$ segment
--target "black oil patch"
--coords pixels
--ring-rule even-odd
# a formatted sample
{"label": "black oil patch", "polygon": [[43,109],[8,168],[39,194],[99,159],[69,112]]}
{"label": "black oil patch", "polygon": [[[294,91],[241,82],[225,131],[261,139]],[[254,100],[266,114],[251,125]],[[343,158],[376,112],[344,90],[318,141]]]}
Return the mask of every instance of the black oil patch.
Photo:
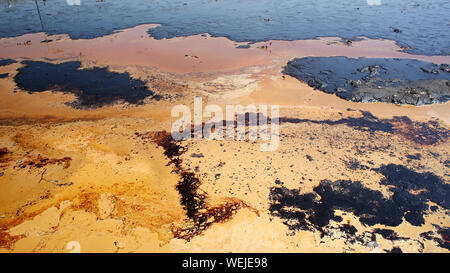
{"label": "black oil patch", "polygon": [[317,1],[286,0],[282,1],[265,0],[253,1],[210,1],[188,0],[158,1],[138,0],[84,1],[79,5],[72,5],[73,1],[62,0],[44,1],[2,1],[7,3],[0,10],[0,18],[8,24],[0,24],[0,37],[16,37],[24,34],[45,31],[48,35],[61,34],[68,34],[71,39],[88,39],[111,34],[116,30],[121,30],[144,24],[159,23],[158,27],[150,28],[149,32],[155,39],[167,39],[208,33],[214,37],[225,37],[237,42],[280,40],[298,40],[315,39],[319,37],[340,37],[350,46],[352,41],[361,40],[361,35],[370,39],[383,39],[396,41],[402,50],[413,54],[446,56],[450,54],[449,37],[445,31],[448,27],[448,1],[436,1],[416,0],[412,2],[398,1],[388,1],[376,6],[369,6],[363,1],[326,1],[319,5]]}
{"label": "black oil patch", "polygon": [[4,66],[9,65],[15,63],[16,63],[16,61],[11,59],[0,59],[0,66]]}
{"label": "black oil patch", "polygon": [[410,160],[420,160],[422,157],[423,156],[419,153],[415,153],[417,154],[406,155],[406,159],[407,158]]}
{"label": "black oil patch", "polygon": [[351,117],[334,120],[317,120],[282,117],[279,120],[280,123],[304,123],[323,124],[332,126],[339,125],[345,125],[357,130],[371,133],[382,132],[401,135],[403,137],[416,143],[423,145],[431,145],[439,143],[446,142],[450,135],[450,131],[444,127],[440,126],[439,122],[432,120],[425,122],[412,121],[411,119],[405,116],[396,116],[391,119],[381,119],[366,111],[360,111],[362,115],[361,117]]}
{"label": "black oil patch", "polygon": [[99,107],[123,101],[133,104],[140,104],[145,98],[150,97],[157,99],[161,98],[146,87],[144,82],[140,80],[134,79],[127,73],[110,72],[105,68],[80,69],[81,63],[77,61],[55,64],[37,61],[23,61],[24,66],[18,69],[18,73],[15,77],[15,81],[18,87],[29,92],[41,92],[49,90],[75,94],[79,100],[69,105],[80,108],[87,107]]}
{"label": "black oil patch", "polygon": [[420,237],[425,238],[423,239],[430,240],[436,242],[439,246],[448,250],[450,250],[450,228],[446,227],[447,228],[442,228],[438,226],[436,226],[437,230],[436,232],[432,231],[425,232],[420,234]]}
{"label": "black oil patch", "polygon": [[[417,198],[429,200],[437,204],[446,209],[450,209],[450,184],[447,184],[439,177],[430,172],[420,173],[411,170],[402,165],[391,164],[387,165],[384,165],[379,168],[374,170],[386,176],[379,182],[384,185],[395,186],[389,190],[395,193],[396,191],[404,192],[410,192],[412,191],[417,192]],[[406,216],[412,217],[415,216],[411,213]],[[414,217],[420,217],[418,214]]]}
{"label": "black oil patch", "polygon": [[[417,226],[424,224],[423,215],[429,212],[428,201],[434,201],[448,210],[448,197],[450,193],[450,188],[438,177],[430,173],[421,174],[410,170],[400,165],[390,165],[379,167],[378,171],[387,177],[380,182],[389,186],[389,190],[393,195],[385,198],[381,192],[367,188],[358,181],[342,180],[333,181],[323,179],[318,186],[314,188],[312,193],[301,194],[300,190],[277,186],[270,189],[270,210],[272,214],[285,220],[284,222],[292,230],[321,230],[329,224],[331,220],[340,220],[333,211],[340,210],[352,213],[359,218],[361,223],[371,226],[378,224],[389,226],[397,226],[402,223],[403,218],[412,225]],[[440,193],[430,192],[438,189]],[[418,190],[423,190],[418,193],[412,191]]]}
{"label": "black oil patch", "polygon": [[441,237],[441,240],[438,240],[438,242],[440,246],[447,249],[448,250],[450,250],[450,228],[439,228],[437,232]]}
{"label": "black oil patch", "polygon": [[296,78],[314,88],[331,94],[335,94],[341,98],[352,101],[361,102],[373,102],[377,101],[390,103],[419,105],[445,102],[450,100],[450,75],[447,64],[440,65],[416,60],[404,59],[361,58],[355,59],[339,56],[336,57],[309,57],[292,59],[284,68],[283,73]]}
{"label": "black oil patch", "polygon": [[366,170],[371,168],[366,165],[362,164],[357,160],[358,159],[352,158],[351,159],[347,161],[348,160],[340,159],[343,161],[347,168],[353,171],[361,169],[362,170]]}

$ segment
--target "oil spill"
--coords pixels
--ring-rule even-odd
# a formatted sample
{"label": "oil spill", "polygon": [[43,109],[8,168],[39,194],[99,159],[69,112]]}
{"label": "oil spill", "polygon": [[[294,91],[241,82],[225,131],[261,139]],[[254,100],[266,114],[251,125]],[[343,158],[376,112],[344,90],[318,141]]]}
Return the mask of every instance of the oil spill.
{"label": "oil spill", "polygon": [[269,125],[276,122],[279,124],[279,120],[274,119],[274,120],[260,112],[250,112],[246,111],[241,113],[235,113],[234,119],[226,120],[224,119],[219,121],[211,122],[202,122],[201,127],[197,128],[193,123],[191,126],[191,136],[192,138],[196,137],[195,132],[197,129],[204,134],[205,128],[213,133],[218,131],[222,131],[223,135],[227,134],[226,130],[229,128],[238,129],[236,128],[244,127],[245,131],[243,133],[243,137],[248,136],[250,132],[249,128],[257,126],[259,124],[263,124],[265,123]]}
{"label": "oil spill", "polygon": [[404,240],[409,238],[404,237],[400,237],[396,232],[390,229],[381,228],[377,228],[373,230],[373,233],[378,234],[380,234],[384,239],[391,240]]}
{"label": "oil spill", "polygon": [[4,66],[9,65],[15,63],[16,63],[16,61],[11,59],[0,59],[0,66]]}
{"label": "oil spill", "polygon": [[411,119],[405,116],[395,117],[391,119],[381,119],[366,111],[360,111],[363,117],[351,117],[334,120],[317,120],[282,117],[279,119],[281,123],[304,123],[323,124],[332,126],[341,125],[345,125],[357,130],[371,133],[382,132],[394,134],[397,134],[415,143],[423,145],[433,145],[439,143],[443,143],[447,141],[450,135],[450,131],[447,129],[439,125],[439,122],[432,120],[425,122],[412,121]]}
{"label": "oil spill", "polygon": [[403,253],[403,250],[402,252],[401,248],[398,247],[394,247],[390,250],[386,252],[391,253]]}
{"label": "oil spill", "polygon": [[24,66],[18,69],[18,73],[14,78],[18,88],[30,92],[42,92],[50,90],[76,94],[78,100],[69,104],[75,108],[92,107],[99,107],[123,101],[133,104],[141,104],[145,98],[150,97],[159,101],[160,97],[146,87],[144,82],[140,80],[131,78],[130,73],[120,73],[108,71],[107,68],[101,68],[97,67],[89,69],[80,69],[81,63],[76,61],[57,64],[35,61],[22,61]]}
{"label": "oil spill", "polygon": [[3,231],[1,231],[0,229],[0,248],[8,249],[11,250],[16,242],[21,239],[27,236],[24,235],[12,236],[7,232]]}
{"label": "oil spill", "polygon": [[344,163],[348,169],[352,170],[352,171],[360,169],[361,170],[365,170],[370,169],[370,167],[366,165],[360,163],[357,159],[353,158],[349,160],[340,159],[344,162]]}
{"label": "oil spill", "polygon": [[[378,224],[389,226],[399,226],[404,220],[415,226],[421,226],[425,222],[423,216],[430,212],[427,202],[431,201],[436,202],[445,209],[448,209],[448,200],[450,192],[450,187],[440,178],[430,173],[418,173],[399,165],[390,164],[382,166],[375,170],[386,176],[380,183],[389,186],[388,191],[393,194],[389,197],[384,197],[381,192],[366,187],[358,181],[342,180],[333,181],[323,179],[318,186],[310,193],[301,194],[300,190],[287,188],[283,186],[272,186],[269,197],[271,202],[270,209],[272,215],[280,217],[291,230],[317,230],[322,231],[329,227],[330,221],[342,221],[341,217],[335,215],[335,210],[340,210],[352,213],[359,218],[360,223],[370,226]],[[385,231],[376,232],[388,237],[395,236]],[[432,192],[437,189],[440,193]],[[420,193],[414,193],[417,189]]]}
{"label": "oil spill", "polygon": [[[405,116],[396,116],[390,119],[382,119],[375,116],[369,112],[360,110],[362,117],[349,117],[336,120],[320,120],[304,119],[285,117],[279,117],[279,124],[287,123],[298,124],[303,123],[322,124],[332,126],[345,125],[359,131],[367,132],[373,134],[377,132],[381,132],[399,135],[404,138],[421,145],[432,145],[446,142],[450,136],[450,131],[440,125],[438,121],[430,120],[425,122],[415,121]],[[227,125],[236,128],[241,124],[247,128],[251,126],[257,126],[250,122],[250,114],[256,118],[252,120],[266,120],[267,124],[271,125],[271,119],[260,113],[251,113],[248,112],[236,115],[234,120],[223,120],[216,122],[202,123],[202,129],[206,127],[216,130],[226,130]],[[357,162],[349,162],[349,168],[360,168],[367,169],[367,166],[361,165]],[[195,128],[194,125],[191,125],[191,132],[194,132]],[[248,135],[249,131],[247,129],[244,134]],[[412,160],[416,157],[410,156]],[[307,157],[310,161],[314,159]],[[191,136],[194,137],[193,133]]]}
{"label": "oil spill", "polygon": [[379,182],[383,185],[394,186],[394,188],[390,188],[391,191],[395,193],[396,191],[407,192],[415,191],[420,192],[415,195],[421,200],[427,199],[441,206],[446,209],[450,209],[450,184],[446,183],[439,177],[430,172],[420,173],[411,170],[401,165],[391,164],[383,165],[379,168],[374,170],[386,176]]}
{"label": "oil spill", "polygon": [[207,193],[201,191],[199,188],[202,182],[193,172],[186,171],[182,166],[182,159],[179,157],[187,151],[186,147],[181,146],[180,142],[176,141],[172,138],[171,134],[165,131],[158,131],[160,132],[142,133],[135,132],[135,136],[144,141],[150,140],[164,149],[164,154],[170,161],[167,165],[172,165],[174,172],[178,174],[180,178],[176,188],[180,195],[180,201],[186,212],[188,219],[185,226],[176,228],[173,231],[174,237],[189,241],[195,236],[200,234],[211,225],[215,223],[224,222],[228,221],[240,208],[251,208],[244,202],[235,198],[231,198],[219,205],[211,207],[206,203]]}
{"label": "oil spill", "polygon": [[281,3],[268,0],[260,0],[257,5],[250,0],[211,1],[189,0],[155,1],[139,0],[79,1],[74,5],[72,1],[62,0],[48,1],[10,1],[0,8],[0,17],[9,24],[0,25],[0,37],[10,37],[45,31],[49,34],[67,34],[73,39],[87,39],[106,35],[118,30],[133,27],[141,24],[158,23],[160,27],[150,29],[150,34],[157,39],[169,38],[209,33],[213,36],[226,37],[238,42],[276,40],[314,39],[318,37],[340,37],[349,44],[362,36],[374,39],[382,38],[396,41],[404,50],[416,54],[449,55],[449,35],[445,32],[450,6],[447,1],[437,0],[417,0],[411,3],[399,0],[383,1],[378,5],[371,4],[367,1],[344,0],[340,1],[314,0],[299,1],[295,0],[286,0]]}
{"label": "oil spill", "polygon": [[55,158],[51,159],[49,158],[43,157],[40,155],[36,156],[38,157],[22,162],[16,167],[20,168],[24,168],[28,167],[33,168],[41,168],[49,164],[52,164],[63,165],[63,168],[66,169],[70,167],[71,162],[72,158],[68,157],[60,158],[59,159]]}
{"label": "oil spill", "polygon": [[361,102],[373,102],[377,101],[398,104],[406,104],[419,105],[445,102],[450,100],[450,74],[448,70],[448,65],[443,64],[439,66],[435,64],[416,60],[402,59],[362,58],[355,59],[338,56],[336,57],[309,57],[292,59],[284,68],[283,73],[292,76],[314,88],[330,94],[335,94],[341,98],[352,101]]}
{"label": "oil spill", "polygon": [[450,228],[439,228],[437,231],[437,233],[441,236],[441,240],[439,240],[439,242],[440,246],[449,250],[450,250]]}
{"label": "oil spill", "polygon": [[447,141],[450,135],[450,131],[445,128],[441,127],[437,121],[419,122],[413,121],[407,117],[403,116],[404,117],[395,117],[389,121],[394,125],[395,134],[396,133],[400,135],[407,139],[419,144],[426,145],[432,145],[438,143],[443,143]]}
{"label": "oil spill", "polygon": [[5,147],[1,148],[0,149],[0,168],[3,168],[7,166],[9,164],[7,164],[10,160],[9,154],[10,154],[9,150]]}
{"label": "oil spill", "polygon": [[420,237],[425,238],[423,239],[430,240],[436,242],[439,246],[448,250],[450,250],[450,228],[442,228],[438,226],[436,232],[432,231],[425,232],[420,234]]}
{"label": "oil spill", "polygon": [[185,148],[175,141],[174,141],[169,133],[165,131],[159,131],[161,132],[156,132],[152,134],[147,133],[143,134],[136,132],[135,135],[143,140],[150,137],[152,141],[156,143],[156,144],[164,149],[164,155],[170,159],[172,159],[180,156],[186,152],[186,148]]}
{"label": "oil spill", "polygon": [[335,227],[324,227],[319,230],[321,238],[325,236],[329,237],[333,240],[340,239],[344,239],[346,245],[351,244],[359,244],[368,246],[372,241],[372,245],[375,241],[376,243],[376,238],[373,233],[369,232],[360,232],[353,226],[349,224],[345,224]]}
{"label": "oil spill", "polygon": [[8,154],[8,150],[5,146],[4,148],[1,148],[0,151],[0,160],[4,160],[2,159]]}

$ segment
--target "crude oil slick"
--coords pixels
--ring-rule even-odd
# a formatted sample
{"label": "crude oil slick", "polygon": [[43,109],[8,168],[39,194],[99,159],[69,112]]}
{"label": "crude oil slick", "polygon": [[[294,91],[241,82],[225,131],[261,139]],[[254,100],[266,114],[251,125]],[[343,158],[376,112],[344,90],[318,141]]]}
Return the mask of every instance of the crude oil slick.
{"label": "crude oil slick", "polygon": [[96,107],[111,104],[117,101],[124,101],[133,104],[141,103],[144,99],[150,96],[156,99],[160,99],[153,92],[146,87],[143,81],[131,78],[128,73],[122,73],[112,72],[105,68],[80,69],[81,63],[76,61],[57,64],[35,61],[22,61],[24,66],[18,69],[18,74],[14,77],[18,88],[31,92],[43,92],[49,90],[72,93],[76,95],[78,100],[70,105],[77,107]]}
{"label": "crude oil slick", "polygon": [[[450,82],[448,17],[450,6],[448,1],[357,0],[330,1],[320,0],[255,1],[245,0],[210,1],[198,0],[151,1],[145,0],[0,0],[0,15],[8,24],[0,25],[0,139],[0,252],[65,252],[69,238],[79,241],[83,252],[387,252],[450,252],[449,116]],[[170,133],[174,120],[171,114],[177,104],[194,110],[194,120],[199,117],[194,98],[200,96],[207,106],[264,104],[279,107],[279,115],[247,107],[244,113],[199,122],[198,128],[226,132],[242,127],[245,131],[239,140],[198,138],[175,140]],[[269,152],[260,150],[265,138],[251,139],[253,125],[249,117],[256,117],[260,124],[279,127],[276,150]]]}
{"label": "crude oil slick", "polygon": [[363,58],[353,59],[345,57],[307,57],[289,61],[282,72],[305,82],[310,86],[328,93],[335,94],[343,99],[360,102],[372,102],[376,101],[393,103],[418,105],[447,102],[450,98],[450,68],[448,64],[438,65],[417,60],[399,59],[379,59]]}

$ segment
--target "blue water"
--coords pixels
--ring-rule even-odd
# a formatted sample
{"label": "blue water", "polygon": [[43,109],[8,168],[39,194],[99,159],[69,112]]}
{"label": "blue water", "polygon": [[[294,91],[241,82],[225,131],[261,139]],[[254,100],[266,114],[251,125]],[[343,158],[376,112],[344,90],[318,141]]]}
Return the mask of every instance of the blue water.
{"label": "blue water", "polygon": [[260,0],[107,0],[100,2],[94,0],[36,0],[42,17],[40,21],[35,0],[0,0],[0,15],[4,24],[0,24],[0,37],[18,36],[23,34],[44,31],[50,34],[68,34],[72,39],[91,38],[111,34],[115,30],[127,28],[146,23],[159,23],[163,25],[148,32],[158,39],[205,33],[209,33],[214,36],[224,36],[236,41],[257,41],[273,39],[291,40],[308,39],[325,36],[337,36],[346,39],[353,39],[358,36],[365,36],[371,38],[384,38],[394,40],[400,45],[412,48],[404,50],[412,53],[428,55],[450,55],[450,0],[419,0],[415,1],[397,0]]}

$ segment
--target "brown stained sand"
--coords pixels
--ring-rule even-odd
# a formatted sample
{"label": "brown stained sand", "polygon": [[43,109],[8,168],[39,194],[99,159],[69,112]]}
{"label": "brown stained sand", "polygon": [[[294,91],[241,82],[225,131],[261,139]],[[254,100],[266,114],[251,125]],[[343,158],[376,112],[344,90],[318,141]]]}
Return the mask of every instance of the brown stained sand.
{"label": "brown stained sand", "polygon": [[176,187],[180,195],[181,203],[186,211],[188,219],[186,225],[174,229],[173,233],[175,238],[182,239],[189,241],[194,237],[197,236],[214,223],[220,223],[229,221],[234,214],[241,208],[249,208],[259,215],[258,211],[250,207],[243,201],[236,198],[228,198],[219,204],[212,206],[208,199],[208,194],[198,190],[201,185],[201,180],[192,172],[186,171],[182,166],[182,160],[180,156],[187,151],[180,143],[172,139],[171,134],[165,131],[158,131],[160,132],[142,134],[136,133],[137,137],[143,140],[149,139],[164,149],[164,153],[170,160],[170,165],[172,165],[175,172],[179,174],[180,179]]}
{"label": "brown stained sand", "polygon": [[[20,160],[26,151],[51,157],[69,153],[73,159],[72,163],[66,170],[63,165],[47,165],[46,180],[72,182],[74,185],[59,187],[52,183],[39,183],[41,172],[31,167],[20,168],[8,167],[2,170],[5,174],[1,179],[0,185],[2,193],[0,205],[2,217],[0,221],[3,232],[24,222],[34,219],[48,209],[58,205],[69,199],[73,204],[64,210],[84,211],[102,218],[121,220],[121,228],[132,229],[136,226],[141,227],[156,235],[161,243],[172,237],[169,233],[171,226],[184,219],[184,213],[179,204],[179,197],[174,188],[178,178],[170,173],[171,169],[165,166],[167,161],[154,145],[135,143],[129,139],[135,129],[148,128],[148,123],[140,121],[136,124],[130,121],[123,124],[117,120],[55,125],[48,128],[37,126],[27,130],[30,137],[17,138],[17,129],[1,127],[4,144],[8,146],[15,161]],[[54,226],[49,230],[44,230],[38,234],[44,236],[52,234]],[[13,145],[13,139],[19,140],[19,144]],[[106,135],[99,132],[110,131]],[[110,208],[104,205],[110,203]],[[101,194],[108,194],[107,198]]]}
{"label": "brown stained sand", "polygon": [[[63,104],[76,98],[72,95],[49,92],[29,94],[16,89],[13,78],[20,63],[0,67],[0,73],[9,73],[8,78],[0,79],[0,174],[0,252],[68,252],[67,243],[74,240],[80,243],[82,252],[256,252],[385,252],[397,247],[410,252],[448,252],[434,241],[420,238],[422,232],[436,231],[435,225],[450,227],[449,217],[442,208],[425,216],[425,224],[416,228],[404,220],[398,227],[365,226],[350,212],[336,211],[344,220],[330,223],[333,236],[322,236],[319,232],[299,230],[294,232],[279,218],[270,213],[270,188],[280,184],[289,189],[300,189],[302,194],[310,192],[324,179],[360,181],[367,188],[379,191],[387,198],[391,193],[380,181],[383,176],[372,169],[388,163],[400,164],[419,172],[432,172],[448,182],[448,139],[427,144],[420,136],[427,135],[417,123],[399,122],[395,132],[356,130],[344,124],[331,124],[316,122],[282,123],[280,148],[275,152],[260,152],[259,142],[243,141],[184,141],[173,146],[173,142],[150,137],[155,133],[171,129],[170,112],[174,104],[185,104],[191,107],[193,95],[202,95],[205,103],[280,104],[282,117],[319,121],[361,118],[360,110],[368,111],[380,118],[407,116],[414,121],[438,118],[439,128],[447,129],[450,121],[448,104],[415,107],[376,103],[363,104],[345,101],[331,95],[316,91],[292,78],[282,76],[280,70],[287,60],[294,57],[311,56],[387,57],[412,58],[438,63],[450,61],[448,56],[418,56],[401,53],[393,41],[364,39],[349,46],[341,44],[334,38],[300,41],[271,41],[252,44],[249,49],[237,49],[238,44],[227,39],[198,35],[189,37],[158,40],[148,37],[146,30],[152,25],[144,25],[106,36],[89,40],[71,40],[65,35],[47,36],[41,33],[12,38],[0,39],[0,58],[18,58],[59,62],[79,59],[84,67],[105,66],[114,71],[128,71],[133,77],[145,80],[149,88],[169,98],[158,102],[147,101],[141,106],[120,104],[94,109],[75,109]],[[406,240],[388,240],[376,234],[377,247],[372,248],[359,243],[349,243],[348,238],[336,229],[343,223],[355,226],[359,235],[377,228],[390,228]],[[201,206],[191,209],[183,203],[180,183],[184,177],[193,183],[191,201]],[[172,153],[179,144],[187,150]],[[421,154],[420,158],[411,160],[411,155]],[[418,139],[411,136],[413,131],[417,131]],[[53,39],[48,43],[39,43],[45,39]],[[204,157],[191,157],[192,152]]]}
{"label": "brown stained sand", "polygon": [[237,99],[235,100],[243,105],[254,104],[277,104],[285,107],[309,109],[313,108],[319,111],[323,110],[332,111],[344,111],[350,108],[368,111],[380,118],[391,118],[395,116],[408,116],[420,120],[427,120],[431,118],[438,118],[450,124],[450,118],[449,103],[442,104],[428,105],[417,107],[409,105],[394,105],[387,103],[380,102],[370,103],[360,103],[343,100],[336,96],[313,89],[306,84],[298,82],[298,80],[292,77],[279,75],[265,78],[261,81],[257,88],[249,95]]}

